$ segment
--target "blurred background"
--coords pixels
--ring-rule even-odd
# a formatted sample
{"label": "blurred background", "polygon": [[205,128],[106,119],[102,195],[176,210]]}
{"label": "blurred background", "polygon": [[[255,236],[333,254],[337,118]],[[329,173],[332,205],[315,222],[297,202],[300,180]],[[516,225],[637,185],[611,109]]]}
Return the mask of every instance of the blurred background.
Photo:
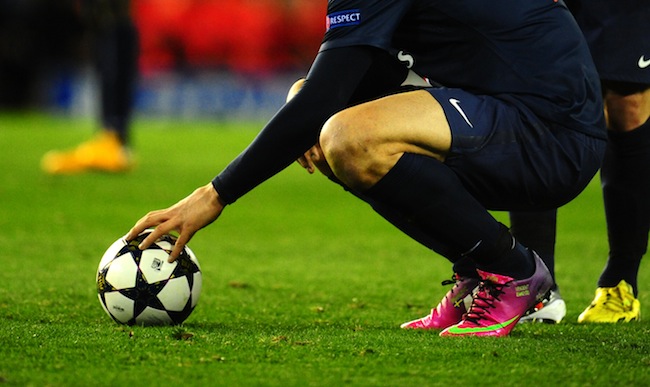
{"label": "blurred background", "polygon": [[288,88],[296,78],[305,74],[318,49],[324,32],[326,2],[314,0],[130,0],[0,0],[0,110],[37,109],[78,116],[95,116],[99,105],[96,60],[97,25],[102,23],[101,15],[88,15],[90,8],[95,14],[102,4],[125,3],[138,34],[137,78],[133,105],[135,114],[189,118],[246,118],[269,117],[283,102]]}

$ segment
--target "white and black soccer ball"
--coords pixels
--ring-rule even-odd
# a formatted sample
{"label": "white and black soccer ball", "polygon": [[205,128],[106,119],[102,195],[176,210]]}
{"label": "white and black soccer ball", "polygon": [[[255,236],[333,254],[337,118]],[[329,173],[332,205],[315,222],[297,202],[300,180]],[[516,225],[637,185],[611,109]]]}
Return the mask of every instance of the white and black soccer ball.
{"label": "white and black soccer ball", "polygon": [[113,243],[103,255],[98,268],[96,280],[99,300],[104,310],[112,319],[121,324],[150,326],[155,325],[178,325],[187,319],[197,305],[202,287],[202,276],[198,260],[190,248],[186,246],[176,261],[169,263],[167,259],[176,240],[175,236],[167,235],[162,237],[145,250],[139,250],[138,245],[151,231],[146,231],[130,242],[122,238]]}

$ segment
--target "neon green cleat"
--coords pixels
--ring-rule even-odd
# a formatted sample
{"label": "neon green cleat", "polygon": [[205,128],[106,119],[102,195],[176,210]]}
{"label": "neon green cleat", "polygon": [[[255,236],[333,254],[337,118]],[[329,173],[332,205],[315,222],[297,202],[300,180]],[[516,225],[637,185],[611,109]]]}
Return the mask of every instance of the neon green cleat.
{"label": "neon green cleat", "polygon": [[635,298],[632,286],[622,279],[616,287],[603,287],[596,290],[595,298],[587,308],[582,312],[578,318],[578,323],[606,323],[627,322],[640,320],[640,304],[639,300]]}

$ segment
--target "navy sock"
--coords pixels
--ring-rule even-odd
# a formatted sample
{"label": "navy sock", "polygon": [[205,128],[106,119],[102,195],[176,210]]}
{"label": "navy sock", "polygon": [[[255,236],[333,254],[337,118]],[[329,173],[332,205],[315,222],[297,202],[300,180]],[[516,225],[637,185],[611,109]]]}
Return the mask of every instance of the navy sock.
{"label": "navy sock", "polygon": [[411,224],[423,236],[428,240],[437,242],[432,248],[455,263],[462,257],[468,257],[481,269],[490,272],[507,275],[517,279],[529,277],[534,271],[534,263],[529,252],[514,240],[507,228],[496,220],[464,187],[453,171],[441,162],[432,158],[420,155],[406,153],[382,179],[363,194],[383,208],[390,208],[406,224]]}
{"label": "navy sock", "polygon": [[543,211],[510,211],[511,230],[516,239],[524,245],[537,253],[546,265],[555,281],[554,256],[556,239],[557,209]]}
{"label": "navy sock", "polygon": [[650,218],[650,120],[634,130],[629,132],[610,132],[608,146],[601,172],[601,177],[607,224],[610,251],[607,263],[598,281],[598,287],[614,287],[623,279],[631,285],[638,294],[637,276],[641,260],[647,249]]}

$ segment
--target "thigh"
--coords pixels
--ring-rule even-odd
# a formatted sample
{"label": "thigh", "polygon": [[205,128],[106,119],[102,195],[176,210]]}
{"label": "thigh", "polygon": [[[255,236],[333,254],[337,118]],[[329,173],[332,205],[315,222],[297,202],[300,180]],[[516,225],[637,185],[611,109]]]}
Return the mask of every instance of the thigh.
{"label": "thigh", "polygon": [[443,110],[437,100],[424,90],[417,90],[394,94],[349,108],[335,115],[332,120],[338,123],[335,130],[343,130],[347,133],[336,133],[337,136],[351,136],[356,143],[365,144],[374,151],[386,154],[400,154],[408,152],[428,155],[442,160],[451,147],[451,132]]}
{"label": "thigh", "polygon": [[348,108],[332,116],[324,125],[319,140],[326,158],[338,178],[355,189],[367,189],[384,176],[394,165],[404,153],[422,154],[443,161],[451,146],[451,132],[442,107],[427,91],[417,90],[395,94]]}
{"label": "thigh", "polygon": [[509,111],[517,111],[498,99],[488,96],[475,95],[464,90],[438,87],[394,94],[346,109],[333,116],[325,125],[321,138],[326,137],[334,139],[340,143],[365,144],[364,148],[384,154],[399,155],[406,152],[427,155],[443,161],[451,154],[479,150],[494,134],[496,128],[510,120]]}

